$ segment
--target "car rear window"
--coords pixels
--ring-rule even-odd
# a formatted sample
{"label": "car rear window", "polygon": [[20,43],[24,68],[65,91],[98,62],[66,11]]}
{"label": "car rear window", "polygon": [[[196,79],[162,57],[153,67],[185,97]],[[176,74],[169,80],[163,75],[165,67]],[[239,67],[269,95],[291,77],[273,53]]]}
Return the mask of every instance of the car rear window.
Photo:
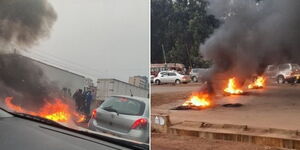
{"label": "car rear window", "polygon": [[105,110],[108,110],[108,109],[105,108],[109,108],[109,110],[109,111],[114,110],[118,111],[117,112],[117,113],[127,115],[132,115],[139,116],[143,115],[145,108],[145,103],[137,100],[121,97],[108,97],[110,98],[106,99],[100,107],[101,108]]}

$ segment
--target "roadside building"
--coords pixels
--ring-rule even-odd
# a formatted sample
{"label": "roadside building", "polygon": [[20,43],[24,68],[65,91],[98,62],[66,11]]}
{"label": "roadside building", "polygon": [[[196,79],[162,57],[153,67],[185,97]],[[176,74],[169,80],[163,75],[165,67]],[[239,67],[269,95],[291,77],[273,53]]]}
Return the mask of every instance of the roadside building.
{"label": "roadside building", "polygon": [[86,85],[86,80],[85,76],[69,71],[53,65],[31,58],[25,56],[23,57],[27,58],[37,65],[42,69],[44,74],[48,80],[52,83],[54,83],[58,88],[62,90],[63,94],[66,96],[72,96],[77,89],[79,89],[79,88],[84,90]]}
{"label": "roadside building", "polygon": [[115,79],[98,79],[97,82],[97,100],[101,100],[102,102],[106,98],[113,95],[124,95],[131,96],[131,95],[139,97],[144,97],[148,98],[149,96],[149,89],[139,87],[122,81]]}
{"label": "roadside building", "polygon": [[93,80],[90,78],[85,78],[84,83],[85,81],[85,87],[93,87],[94,85]]}
{"label": "roadside building", "polygon": [[129,77],[129,82],[128,80],[129,84],[131,84],[141,88],[148,89],[149,89],[149,87],[148,78],[145,76],[132,76],[134,77]]}

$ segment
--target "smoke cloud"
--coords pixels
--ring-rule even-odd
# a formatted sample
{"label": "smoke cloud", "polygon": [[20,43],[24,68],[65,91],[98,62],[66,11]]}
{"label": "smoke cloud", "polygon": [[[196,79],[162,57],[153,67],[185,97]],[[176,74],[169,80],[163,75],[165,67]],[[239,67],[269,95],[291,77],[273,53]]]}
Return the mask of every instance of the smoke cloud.
{"label": "smoke cloud", "polygon": [[210,4],[207,10],[209,13],[214,15],[224,23],[216,30],[204,44],[200,45],[200,53],[208,60],[212,60],[214,65],[212,67],[208,76],[212,78],[219,74],[225,74],[228,76],[237,76],[239,79],[244,80],[255,74],[261,74],[267,65],[287,62],[300,63],[300,29],[299,31],[300,23],[300,1],[298,0],[243,0],[209,0]]}
{"label": "smoke cloud", "polygon": [[55,93],[55,87],[48,82],[43,73],[42,70],[29,59],[17,54],[11,54],[16,50],[27,50],[38,43],[42,39],[49,36],[50,31],[57,17],[56,13],[50,4],[45,0],[0,0],[0,97],[13,96],[15,100],[24,107],[33,105],[37,106],[41,106],[45,99],[49,99],[51,97],[51,93]]}
{"label": "smoke cloud", "polygon": [[29,48],[35,44],[37,44],[40,39],[48,36],[51,28],[52,28],[53,24],[56,20],[57,16],[54,10],[50,4],[45,0],[0,0],[0,37],[1,51],[13,48],[22,49]]}

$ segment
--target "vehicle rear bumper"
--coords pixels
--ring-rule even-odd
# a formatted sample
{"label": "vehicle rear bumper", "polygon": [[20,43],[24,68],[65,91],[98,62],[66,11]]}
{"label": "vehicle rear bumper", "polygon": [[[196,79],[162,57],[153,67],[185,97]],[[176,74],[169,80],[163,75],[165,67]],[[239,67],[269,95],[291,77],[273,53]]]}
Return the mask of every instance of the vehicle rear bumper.
{"label": "vehicle rear bumper", "polygon": [[288,76],[287,75],[286,80],[292,80],[297,79],[295,80],[300,80],[300,74],[295,74],[297,75]]}
{"label": "vehicle rear bumper", "polygon": [[144,130],[138,130],[132,129],[128,132],[127,133],[121,132],[116,131],[102,127],[98,124],[97,123],[94,119],[90,119],[89,123],[88,124],[88,128],[94,131],[105,133],[106,133],[119,137],[136,141],[147,143],[149,139],[148,138],[149,136],[148,131]]}
{"label": "vehicle rear bumper", "polygon": [[191,79],[189,78],[187,79],[181,79],[181,82],[186,83],[191,82]]}

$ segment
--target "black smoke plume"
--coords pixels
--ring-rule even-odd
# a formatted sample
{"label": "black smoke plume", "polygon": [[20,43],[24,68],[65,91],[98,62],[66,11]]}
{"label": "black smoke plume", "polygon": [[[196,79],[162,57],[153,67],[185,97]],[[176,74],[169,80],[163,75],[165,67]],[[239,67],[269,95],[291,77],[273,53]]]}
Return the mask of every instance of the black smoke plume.
{"label": "black smoke plume", "polygon": [[21,48],[19,49],[29,48],[35,44],[37,44],[40,39],[48,36],[51,28],[57,17],[55,12],[51,5],[45,0],[0,0],[0,42],[2,51],[12,47],[15,48]]}
{"label": "black smoke plume", "polygon": [[57,17],[55,12],[51,5],[45,0],[0,0],[0,93],[1,99],[6,96],[13,96],[15,101],[16,100],[23,105],[34,105],[41,106],[44,100],[50,98],[55,89],[47,80],[44,76],[42,70],[29,59],[15,53],[15,51],[27,50],[38,43],[42,39],[49,36],[50,31]]}
{"label": "black smoke plume", "polygon": [[235,76],[242,80],[249,78],[254,74],[261,74],[267,65],[287,62],[300,63],[300,15],[300,0],[209,0],[210,4],[207,11],[220,19],[223,23],[210,37],[204,44],[200,45],[200,53],[208,60],[212,60],[213,64],[209,74],[207,76],[207,80],[211,81],[216,75],[221,74],[225,75],[228,77]]}

